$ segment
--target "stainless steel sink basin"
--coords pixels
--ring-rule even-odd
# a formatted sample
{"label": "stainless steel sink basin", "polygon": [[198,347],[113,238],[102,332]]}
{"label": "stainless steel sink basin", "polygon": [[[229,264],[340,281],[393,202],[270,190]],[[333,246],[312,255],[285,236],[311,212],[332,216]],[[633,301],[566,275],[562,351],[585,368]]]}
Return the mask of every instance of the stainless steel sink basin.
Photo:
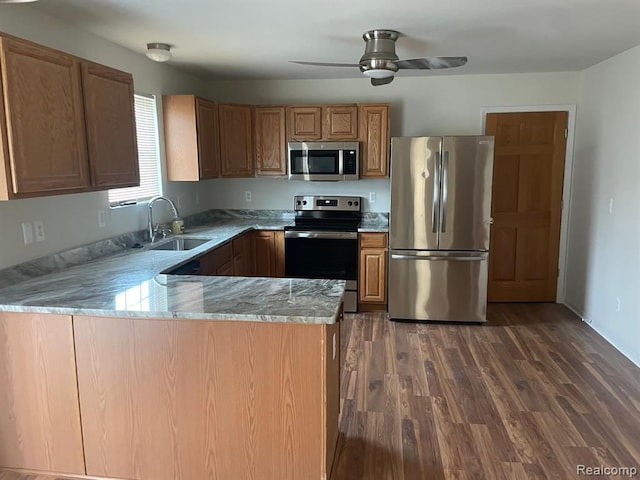
{"label": "stainless steel sink basin", "polygon": [[200,238],[179,238],[177,237],[162,243],[156,245],[149,248],[149,250],[158,250],[181,251],[190,250],[194,248],[198,247],[211,240],[210,239]]}

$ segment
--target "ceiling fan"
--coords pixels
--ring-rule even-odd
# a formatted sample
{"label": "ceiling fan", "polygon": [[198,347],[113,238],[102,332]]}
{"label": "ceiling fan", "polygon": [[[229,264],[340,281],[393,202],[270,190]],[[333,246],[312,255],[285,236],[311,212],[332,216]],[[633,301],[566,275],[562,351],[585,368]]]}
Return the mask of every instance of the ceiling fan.
{"label": "ceiling fan", "polygon": [[417,69],[426,70],[458,67],[467,63],[467,57],[432,57],[400,60],[395,51],[395,45],[400,33],[394,30],[374,29],[362,34],[365,42],[365,51],[358,64],[331,63],[317,62],[293,61],[293,63],[316,66],[345,67],[358,67],[365,76],[370,78],[373,86],[385,85],[392,82],[395,74],[399,69]]}

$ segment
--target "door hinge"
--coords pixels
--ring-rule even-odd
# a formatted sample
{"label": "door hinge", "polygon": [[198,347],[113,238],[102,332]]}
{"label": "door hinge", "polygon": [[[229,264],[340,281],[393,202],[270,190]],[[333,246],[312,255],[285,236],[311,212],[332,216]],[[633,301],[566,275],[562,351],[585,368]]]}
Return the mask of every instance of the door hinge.
{"label": "door hinge", "polygon": [[565,128],[564,135],[566,140],[568,137],[568,128]]}

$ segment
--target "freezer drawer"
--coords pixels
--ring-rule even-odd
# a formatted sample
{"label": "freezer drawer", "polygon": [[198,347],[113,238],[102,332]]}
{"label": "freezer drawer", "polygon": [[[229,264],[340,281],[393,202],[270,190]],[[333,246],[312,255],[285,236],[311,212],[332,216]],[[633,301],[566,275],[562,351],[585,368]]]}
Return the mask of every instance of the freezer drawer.
{"label": "freezer drawer", "polygon": [[487,288],[487,253],[455,252],[436,252],[390,251],[389,272],[389,315],[391,319],[402,319],[430,321],[486,322]]}

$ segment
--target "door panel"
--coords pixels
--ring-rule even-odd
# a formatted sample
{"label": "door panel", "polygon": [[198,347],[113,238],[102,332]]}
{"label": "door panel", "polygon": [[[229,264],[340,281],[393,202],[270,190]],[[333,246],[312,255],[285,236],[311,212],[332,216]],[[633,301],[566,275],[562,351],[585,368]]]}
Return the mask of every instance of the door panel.
{"label": "door panel", "polygon": [[492,215],[494,222],[491,234],[488,301],[555,301],[556,297],[563,175],[566,143],[565,132],[567,121],[567,112],[524,112],[524,113],[487,114],[486,133],[495,136],[495,162],[493,178]]}
{"label": "door panel", "polygon": [[391,318],[422,320],[474,321],[483,323],[486,319],[486,288],[487,268],[486,253],[469,256],[460,251],[460,256],[452,255],[416,255],[411,252],[395,251],[390,254],[389,289],[389,314]]}
{"label": "door panel", "polygon": [[493,163],[493,141],[491,137],[474,136],[462,137],[444,137],[442,151],[442,198],[441,205],[439,250],[488,250],[489,246],[491,194],[491,186]]}
{"label": "door panel", "polygon": [[[438,248],[437,218],[438,212],[438,204],[434,202],[434,191],[437,199],[437,167],[442,137],[430,137],[412,138],[392,138],[391,184],[390,245],[391,249],[422,249],[426,250]],[[434,213],[436,217],[435,226],[433,221]]]}

